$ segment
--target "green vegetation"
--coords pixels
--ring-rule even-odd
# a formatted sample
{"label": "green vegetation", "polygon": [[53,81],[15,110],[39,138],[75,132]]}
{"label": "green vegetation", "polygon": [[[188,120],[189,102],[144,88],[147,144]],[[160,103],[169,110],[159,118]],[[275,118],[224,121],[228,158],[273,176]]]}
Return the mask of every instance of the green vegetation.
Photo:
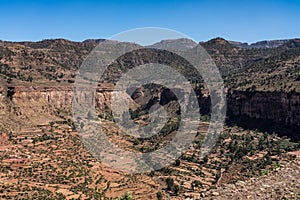
{"label": "green vegetation", "polygon": [[176,195],[178,195],[180,191],[180,186],[174,183],[174,182],[173,178],[167,178],[166,181],[167,186],[167,190],[171,191],[172,192]]}
{"label": "green vegetation", "polygon": [[157,200],[162,200],[163,198],[163,196],[161,192],[157,192],[156,197],[157,195]]}
{"label": "green vegetation", "polygon": [[115,200],[133,200],[134,199],[130,193],[128,192],[125,193],[125,194],[120,197],[119,197]]}

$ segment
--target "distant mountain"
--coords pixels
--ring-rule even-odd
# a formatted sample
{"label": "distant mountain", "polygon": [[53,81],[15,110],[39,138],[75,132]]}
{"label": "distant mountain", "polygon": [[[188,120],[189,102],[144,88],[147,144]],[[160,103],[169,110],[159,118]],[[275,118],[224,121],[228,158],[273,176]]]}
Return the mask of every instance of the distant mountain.
{"label": "distant mountain", "polygon": [[206,49],[206,50],[214,60],[217,65],[222,73],[228,73],[232,70],[238,68],[240,68],[244,66],[246,61],[247,61],[242,54],[243,50],[243,49],[237,47],[231,44],[226,40],[222,38],[218,37],[218,38],[213,39],[206,42],[200,42],[200,45]]}
{"label": "distant mountain", "polygon": [[250,46],[248,45],[250,44],[236,41],[228,41],[229,43],[236,47],[244,48],[248,48]]}
{"label": "distant mountain", "polygon": [[[300,39],[262,41],[249,45],[245,43],[228,41],[219,37],[208,41],[199,43],[209,54],[215,62],[228,85],[233,88],[246,89],[254,85],[264,85],[260,89],[280,90],[289,91],[295,88],[300,88],[299,65],[300,67]],[[106,39],[89,39],[82,42],[76,42],[63,39],[48,39],[36,42],[18,42],[0,41],[0,81],[9,82],[46,82],[48,81],[60,83],[61,82],[70,83],[74,82],[75,74],[83,61],[96,46]],[[112,70],[108,70],[106,78],[111,81],[109,77],[113,77],[128,68],[139,65],[151,62],[167,63],[167,60],[172,60],[173,66],[178,66],[183,65],[184,61],[179,58],[175,58],[169,53],[165,52],[164,56],[155,51],[147,50],[132,53],[119,60]],[[173,40],[163,40],[148,47],[158,48],[162,47],[171,49],[174,48],[183,50],[195,47],[198,44],[189,39],[182,38]],[[194,77],[194,71],[186,68],[181,69],[185,69],[182,73],[191,79]],[[282,81],[277,82],[282,85],[276,85],[271,81],[275,76]],[[142,61],[139,57],[143,57]]]}
{"label": "distant mountain", "polygon": [[261,41],[254,43],[251,44],[239,42],[233,41],[229,41],[229,43],[237,47],[244,48],[275,48],[280,46],[290,41],[289,39],[284,39],[286,40],[269,40]]}
{"label": "distant mountain", "polygon": [[206,42],[200,42],[200,45],[204,47],[207,51],[213,51],[218,52],[233,51],[234,49],[238,49],[235,46],[228,41],[222,38],[218,37],[213,39],[212,39]]}
{"label": "distant mountain", "polygon": [[281,46],[284,48],[291,49],[295,48],[299,48],[300,46],[300,39],[298,38],[294,39],[292,39],[288,41],[288,42]]}
{"label": "distant mountain", "polygon": [[84,43],[99,43],[104,41],[107,39],[87,39],[82,42]]}
{"label": "distant mountain", "polygon": [[197,46],[197,42],[196,44],[193,40],[185,38],[179,38],[181,39],[164,40],[161,41],[152,45],[146,47],[155,48],[161,48],[163,47],[169,49],[178,49],[185,50]]}

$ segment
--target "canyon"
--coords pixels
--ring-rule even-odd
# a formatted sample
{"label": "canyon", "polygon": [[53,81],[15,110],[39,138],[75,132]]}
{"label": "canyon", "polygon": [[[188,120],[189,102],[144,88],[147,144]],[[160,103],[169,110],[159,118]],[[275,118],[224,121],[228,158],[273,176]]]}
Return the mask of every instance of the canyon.
{"label": "canyon", "polygon": [[[252,92],[246,91],[232,91],[227,94],[227,115],[231,121],[241,122],[243,118],[247,121],[250,128],[249,121],[260,121],[260,126],[265,127],[273,124],[282,125],[287,128],[292,127],[296,129],[300,127],[300,111],[299,107],[300,103],[300,93],[296,92],[291,93],[279,92],[257,91]],[[0,97],[1,102],[0,113],[5,114],[9,113],[26,120],[34,122],[36,114],[39,114],[38,118],[45,124],[47,124],[56,117],[54,117],[58,110],[63,110],[69,113],[71,112],[72,98],[74,90],[72,85],[67,86],[47,87],[33,86],[29,87],[19,86],[9,86],[6,88],[1,88]],[[97,111],[104,113],[110,107],[110,100],[114,89],[105,87],[107,88],[98,88],[95,92],[95,107]],[[204,114],[208,114],[210,103],[210,96],[198,96],[199,98],[200,110],[205,110]],[[83,98],[92,98],[89,90],[79,95]],[[162,92],[162,99],[169,99],[170,93]],[[294,133],[293,138],[299,139],[299,134]],[[45,115],[44,119],[40,116]],[[255,123],[256,127],[259,124]]]}
{"label": "canyon", "polygon": [[[123,73],[135,66],[153,62],[172,66],[189,80],[197,96],[201,115],[197,136],[188,149],[176,162],[163,169],[143,174],[128,174],[110,169],[90,154],[80,140],[80,129],[90,128],[84,124],[76,123],[76,118],[72,116],[72,104],[74,100],[75,78],[80,65],[97,44],[106,40],[88,40],[81,42],[74,42],[62,39],[48,40],[37,42],[2,42],[0,49],[0,134],[1,139],[0,154],[0,198],[14,198],[21,196],[27,199],[36,197],[57,199],[61,197],[68,199],[114,199],[129,192],[137,199],[199,199],[203,197],[218,199],[222,185],[239,188],[240,181],[247,180],[256,177],[263,181],[267,175],[278,171],[284,166],[288,166],[299,153],[300,113],[300,39],[257,43],[253,45],[233,43],[221,38],[216,38],[201,44],[213,58],[222,75],[226,96],[227,114],[225,126],[215,146],[209,155],[200,158],[200,151],[209,125],[210,113],[210,96],[203,81],[185,60],[169,52],[152,50],[136,51],[118,58],[107,70],[95,91],[85,88],[77,90],[76,101],[87,102],[95,107],[97,117],[90,116],[92,122],[100,123],[105,133],[113,143],[127,150],[143,152],[155,150],[164,146],[176,132],[177,121],[170,121],[157,136],[145,139],[131,137],[121,131],[115,123],[111,108],[112,94],[127,95],[130,101],[130,113],[133,120],[141,126],[149,123],[148,108],[157,103],[168,106],[170,118],[180,115],[177,97],[165,87],[149,85],[135,90],[131,96],[121,91],[114,91],[115,84]],[[279,199],[300,195],[295,186],[291,187],[292,193],[269,191]],[[195,43],[182,38],[182,48],[191,48]],[[172,45],[176,40],[165,40],[151,46]],[[297,171],[287,172],[297,175]],[[229,194],[234,189],[228,187]]]}

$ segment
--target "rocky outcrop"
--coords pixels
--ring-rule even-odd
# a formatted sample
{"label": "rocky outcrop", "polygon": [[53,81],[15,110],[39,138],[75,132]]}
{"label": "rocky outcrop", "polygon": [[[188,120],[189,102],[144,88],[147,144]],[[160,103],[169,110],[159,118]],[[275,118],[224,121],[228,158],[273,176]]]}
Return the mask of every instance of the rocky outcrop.
{"label": "rocky outcrop", "polygon": [[271,120],[278,123],[282,123],[288,126],[300,126],[300,93],[294,93],[272,92],[255,92],[239,91],[235,91],[228,95],[228,111],[229,115],[236,116],[246,116],[250,118],[267,120]]}
{"label": "rocky outcrop", "polygon": [[6,93],[4,88],[2,87],[0,87],[0,114],[5,114],[5,106],[4,102],[5,94]]}
{"label": "rocky outcrop", "polygon": [[13,88],[9,88],[9,90],[13,90],[15,92],[12,92],[11,100],[16,101],[35,101],[44,100],[49,103],[54,104],[55,104],[55,107],[59,108],[64,107],[68,105],[70,105],[72,98],[72,87],[20,87],[11,87]]}
{"label": "rocky outcrop", "polygon": [[[24,106],[23,109],[31,109],[30,104],[35,103],[33,104],[40,103],[34,108],[36,112],[40,112],[45,109],[45,105],[49,109],[53,108],[54,109],[67,109],[71,107],[72,103],[74,88],[70,86],[61,86],[57,87],[7,87],[7,98],[11,100],[16,106],[21,104]],[[106,88],[96,89],[95,98],[95,105],[98,110],[104,108],[106,101],[107,103],[110,101],[112,89]],[[86,101],[88,101],[91,96],[91,90],[84,90],[78,95]]]}
{"label": "rocky outcrop", "polygon": [[228,41],[233,45],[242,48],[275,48],[285,44],[289,42],[291,40],[285,39],[287,40],[269,40],[261,41],[254,43],[251,44],[239,42],[233,41]]}
{"label": "rocky outcrop", "polygon": [[282,136],[286,136],[290,138],[295,141],[300,141],[300,93],[292,92],[293,93],[275,92],[268,92],[258,91],[254,92],[240,91],[235,91],[228,95],[227,102],[227,123],[237,125],[243,127],[247,129],[254,129],[259,131],[272,133],[274,132]]}
{"label": "rocky outcrop", "polygon": [[[14,123],[18,122],[18,126],[24,126],[24,124],[33,125],[40,125],[47,124],[51,121],[59,120],[59,116],[71,117],[71,113],[74,87],[70,86],[49,86],[45,87],[39,86],[11,86],[7,87],[3,87],[0,91],[0,114],[4,121],[4,125],[8,125],[8,121],[11,121],[6,117],[11,116],[15,122],[8,127],[14,126]],[[108,88],[102,88],[93,92],[93,103],[98,111],[105,112],[109,106],[112,90]],[[91,90],[86,90],[81,92],[80,96],[81,100],[87,101],[91,100]]]}

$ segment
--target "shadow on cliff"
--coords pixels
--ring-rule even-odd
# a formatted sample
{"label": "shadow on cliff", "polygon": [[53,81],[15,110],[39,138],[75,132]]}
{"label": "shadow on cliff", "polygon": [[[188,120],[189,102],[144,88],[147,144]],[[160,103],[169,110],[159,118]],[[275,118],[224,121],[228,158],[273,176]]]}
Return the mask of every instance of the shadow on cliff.
{"label": "shadow on cliff", "polygon": [[294,142],[299,142],[300,140],[300,127],[298,126],[288,126],[284,123],[276,122],[272,120],[259,119],[251,118],[247,116],[228,116],[227,114],[228,117],[226,121],[226,125],[231,126],[238,126],[244,128],[244,129],[257,130],[261,132],[266,132],[271,134],[274,133],[281,137],[286,136],[292,140]]}

